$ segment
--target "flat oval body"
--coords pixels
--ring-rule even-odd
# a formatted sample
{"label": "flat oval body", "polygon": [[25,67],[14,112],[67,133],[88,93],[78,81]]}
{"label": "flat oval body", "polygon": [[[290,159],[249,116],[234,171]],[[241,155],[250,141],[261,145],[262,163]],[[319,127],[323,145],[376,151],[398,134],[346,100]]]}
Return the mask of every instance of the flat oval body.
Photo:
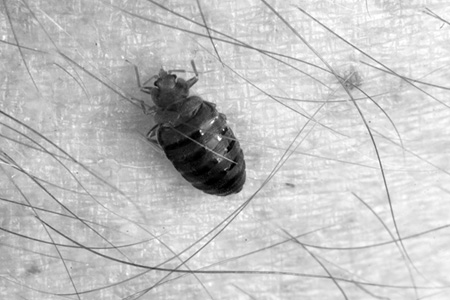
{"label": "flat oval body", "polygon": [[202,101],[196,110],[175,125],[167,124],[160,124],[157,134],[157,140],[168,158],[183,177],[195,187],[206,193],[219,196],[226,196],[241,191],[246,179],[245,164],[243,152],[233,132],[227,125],[225,115],[219,113],[211,102]]}

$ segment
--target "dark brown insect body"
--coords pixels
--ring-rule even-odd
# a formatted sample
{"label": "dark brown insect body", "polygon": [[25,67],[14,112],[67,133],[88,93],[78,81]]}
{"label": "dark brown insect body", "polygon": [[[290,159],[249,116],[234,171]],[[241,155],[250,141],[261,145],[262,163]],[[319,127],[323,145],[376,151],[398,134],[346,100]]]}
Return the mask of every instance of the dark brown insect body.
{"label": "dark brown insect body", "polygon": [[227,124],[225,115],[218,112],[213,103],[208,102],[197,96],[189,96],[189,90],[198,80],[196,66],[192,63],[196,76],[187,81],[161,69],[154,83],[155,87],[147,86],[142,87],[141,91],[150,94],[156,106],[155,120],[157,124],[147,135],[148,139],[157,143],[163,150],[168,158],[185,179],[195,187],[206,193],[220,196],[224,196],[240,192],[245,182],[246,177],[244,155],[239,143]]}

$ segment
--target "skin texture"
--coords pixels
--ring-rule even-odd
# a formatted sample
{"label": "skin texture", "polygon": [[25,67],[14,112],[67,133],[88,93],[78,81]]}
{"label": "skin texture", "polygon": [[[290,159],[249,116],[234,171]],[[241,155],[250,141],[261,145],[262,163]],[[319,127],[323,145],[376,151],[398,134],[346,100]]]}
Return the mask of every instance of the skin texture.
{"label": "skin texture", "polygon": [[[2,36],[0,46],[0,147],[0,299],[309,299],[448,299],[449,241],[448,230],[450,150],[448,0],[390,1],[198,1],[0,0]],[[137,98],[152,107],[151,96],[138,91],[134,69],[126,60],[138,65],[144,80],[164,70],[189,69],[189,61],[195,60],[201,81],[190,92],[216,104],[219,112],[225,113],[244,150],[248,177],[242,192],[225,198],[208,195],[192,187],[144,136],[156,121],[144,112]],[[193,74],[188,71],[178,77],[191,78]]]}

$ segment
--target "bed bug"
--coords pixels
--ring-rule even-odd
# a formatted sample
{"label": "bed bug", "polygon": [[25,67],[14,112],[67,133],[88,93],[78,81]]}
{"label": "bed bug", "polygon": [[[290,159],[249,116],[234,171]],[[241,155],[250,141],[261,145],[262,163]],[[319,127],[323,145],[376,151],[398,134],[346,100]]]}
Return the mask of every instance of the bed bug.
{"label": "bed bug", "polygon": [[[139,87],[142,92],[150,95],[155,105],[152,109],[155,113],[154,117],[156,124],[147,134],[147,139],[161,148],[167,157],[182,176],[196,188],[206,193],[219,196],[225,196],[242,191],[246,178],[244,155],[239,143],[231,129],[227,124],[225,115],[217,111],[215,104],[204,100],[198,96],[189,96],[189,90],[198,80],[198,74],[194,62],[191,61],[195,76],[188,80],[179,78],[174,74],[177,70],[165,71],[162,67],[158,75],[153,76],[141,87],[137,67],[135,69]],[[148,114],[149,110],[142,101],[144,111]],[[153,86],[146,84],[156,78]]]}

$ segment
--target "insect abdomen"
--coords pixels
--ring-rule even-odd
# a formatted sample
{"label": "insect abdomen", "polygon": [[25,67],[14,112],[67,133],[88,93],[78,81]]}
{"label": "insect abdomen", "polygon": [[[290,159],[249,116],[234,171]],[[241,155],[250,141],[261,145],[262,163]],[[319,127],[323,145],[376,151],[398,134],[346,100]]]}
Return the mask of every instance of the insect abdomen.
{"label": "insect abdomen", "polygon": [[224,196],[241,191],[246,179],[244,155],[241,148],[232,131],[227,125],[225,116],[221,114],[209,103],[203,102],[196,113],[191,118],[185,119],[183,123],[174,127],[162,125],[158,131],[158,140],[166,155],[183,177],[187,180],[195,187],[209,194]]}

